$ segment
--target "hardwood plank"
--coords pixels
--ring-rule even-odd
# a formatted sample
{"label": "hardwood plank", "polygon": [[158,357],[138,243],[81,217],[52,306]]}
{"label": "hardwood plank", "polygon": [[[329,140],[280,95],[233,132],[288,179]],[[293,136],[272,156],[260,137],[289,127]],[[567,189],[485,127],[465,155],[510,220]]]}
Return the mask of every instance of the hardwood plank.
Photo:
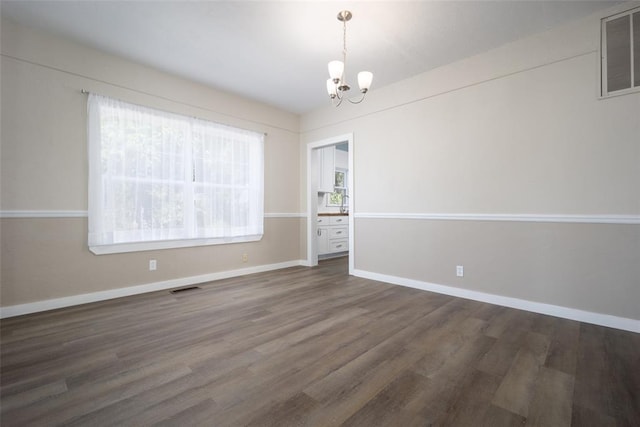
{"label": "hardwood plank", "polygon": [[[168,427],[183,426],[189,426],[208,425],[216,423],[216,403],[209,399],[200,402],[164,418],[159,418],[165,410],[172,408],[165,405],[158,405],[158,407],[145,412],[127,421],[127,425],[153,425],[159,427],[164,426]],[[148,415],[151,417],[144,417]]]}
{"label": "hardwood plank", "polygon": [[[394,354],[388,353],[389,357],[384,361],[375,367],[364,372],[362,376],[357,376],[353,372],[347,373],[346,379],[339,379],[330,374],[333,380],[327,388],[312,387],[309,394],[314,397],[313,392],[321,397],[315,398],[326,407],[330,408],[330,412],[316,411],[310,414],[311,425],[321,425],[325,420],[332,424],[342,424],[363,407],[413,363],[419,356],[415,351],[403,350]],[[325,394],[330,390],[332,394]]]}
{"label": "hardwood plank", "polygon": [[251,420],[245,424],[248,427],[254,426],[269,427],[291,426],[302,425],[305,421],[308,414],[319,406],[317,402],[304,393],[299,393],[287,400],[268,407],[265,411],[258,414]]}
{"label": "hardwood plank", "polygon": [[320,335],[328,329],[337,325],[338,327],[349,320],[364,314],[368,311],[360,308],[354,308],[346,310],[322,320],[320,320],[306,327],[298,329],[286,335],[270,341],[256,347],[256,350],[262,354],[270,354],[282,349],[288,348],[312,336]]}
{"label": "hardwood plank", "polygon": [[485,335],[496,338],[501,338],[502,334],[506,331],[515,327],[513,326],[517,324],[518,311],[510,308],[505,308],[493,318],[491,322],[489,327],[485,331]]}
{"label": "hardwood plank", "polygon": [[545,365],[546,367],[564,372],[570,375],[575,375],[578,351],[578,344],[580,328],[580,323],[568,320],[559,320],[551,337],[549,352]]}
{"label": "hardwood plank", "polygon": [[494,405],[489,405],[481,422],[476,424],[485,427],[496,427],[521,426],[525,424],[526,420],[525,418],[521,416]]}
{"label": "hardwood plank", "polygon": [[528,415],[529,404],[533,396],[535,383],[537,378],[540,367],[536,355],[529,351],[520,349],[515,358],[515,359],[496,392],[492,404],[524,417]]}
{"label": "hardwood plank", "polygon": [[546,425],[559,427],[571,425],[572,405],[573,397],[574,377],[560,371],[542,367],[540,373],[536,386],[536,390],[530,406],[526,424],[533,426],[544,426]]}
{"label": "hardwood plank", "polygon": [[493,396],[500,383],[500,379],[492,375],[477,370],[473,370],[466,375],[460,388],[460,392],[455,398],[448,410],[436,424],[440,425],[463,426],[473,426],[483,419],[490,405]]}
{"label": "hardwood plank", "polygon": [[406,370],[401,373],[390,383],[343,423],[346,425],[379,426],[392,425],[392,424],[403,425],[399,419],[410,419],[415,417],[409,416],[410,412],[403,412],[406,402],[415,397],[419,390],[426,386],[427,378],[412,371]]}
{"label": "hardwood plank", "polygon": [[414,426],[437,425],[640,425],[640,355],[640,335],[348,276],[346,258],[323,261],[317,268],[297,267],[205,283],[197,291],[174,295],[163,291],[2,320],[0,331],[0,415],[3,426],[46,425],[254,425],[359,426],[391,425]]}
{"label": "hardwood plank", "polygon": [[417,378],[423,378],[412,395],[408,396],[401,412],[412,414],[417,418],[425,421],[424,425],[432,425],[443,418],[445,413],[449,411],[452,403],[459,394],[465,382],[458,382],[456,383],[449,381],[443,376],[435,378],[429,378],[422,376]]}
{"label": "hardwood plank", "polygon": [[479,361],[476,367],[482,371],[496,376],[503,377],[507,373],[517,354],[520,349],[520,345],[502,340],[497,340],[491,348]]}
{"label": "hardwood plank", "polygon": [[621,424],[636,425],[640,424],[640,389],[638,385],[640,381],[640,333],[630,337],[625,332],[607,328],[605,328],[605,342],[604,347],[607,352],[607,359],[611,393],[615,411],[613,414]]}
{"label": "hardwood plank", "polygon": [[595,411],[574,403],[572,406],[572,420],[571,427],[616,427],[618,424],[615,418],[602,413],[598,411]]}
{"label": "hardwood plank", "polygon": [[3,397],[1,403],[3,412],[14,410],[18,408],[36,404],[40,401],[68,391],[67,386],[64,380],[59,380],[54,382],[45,384],[41,386],[27,389],[25,391],[11,394],[6,397]]}
{"label": "hardwood plank", "polygon": [[605,328],[592,325],[580,324],[580,336],[578,346],[578,354],[576,367],[575,386],[573,399],[575,404],[600,414],[615,417],[616,407],[612,391],[613,384],[607,359],[607,351],[605,347]]}
{"label": "hardwood plank", "polygon": [[167,365],[152,365],[144,369],[139,369],[121,374],[106,381],[100,383],[97,387],[93,384],[89,386],[77,388],[53,397],[37,404],[28,406],[29,410],[9,411],[3,415],[3,424],[10,420],[10,424],[17,425],[26,425],[34,423],[64,424],[118,401],[139,393],[144,390],[155,387],[192,372],[186,367]]}

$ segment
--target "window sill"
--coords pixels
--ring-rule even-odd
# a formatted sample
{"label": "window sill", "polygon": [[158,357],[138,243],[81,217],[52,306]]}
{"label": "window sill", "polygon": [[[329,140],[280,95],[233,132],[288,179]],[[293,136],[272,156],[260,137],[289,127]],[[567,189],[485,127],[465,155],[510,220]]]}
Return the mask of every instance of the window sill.
{"label": "window sill", "polygon": [[128,243],[115,244],[107,245],[89,246],[89,251],[96,255],[147,251],[169,249],[215,245],[247,242],[258,241],[262,239],[263,234],[255,235],[226,238],[209,238],[159,241]]}
{"label": "window sill", "polygon": [[640,93],[640,87],[634,87],[632,88],[619,90],[617,91],[601,95],[597,98],[600,100],[603,100],[616,97],[621,96]]}

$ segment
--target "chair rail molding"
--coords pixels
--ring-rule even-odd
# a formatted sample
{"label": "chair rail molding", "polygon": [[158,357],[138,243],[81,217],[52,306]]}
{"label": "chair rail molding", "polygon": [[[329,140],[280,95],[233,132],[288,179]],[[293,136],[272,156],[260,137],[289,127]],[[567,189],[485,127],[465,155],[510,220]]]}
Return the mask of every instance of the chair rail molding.
{"label": "chair rail molding", "polygon": [[595,214],[586,214],[582,215],[568,214],[498,214],[464,213],[354,213],[354,218],[373,219],[398,219],[421,220],[445,220],[468,221],[500,221],[523,222],[543,222],[566,223],[617,224],[624,224],[635,225],[640,224],[640,215]]}

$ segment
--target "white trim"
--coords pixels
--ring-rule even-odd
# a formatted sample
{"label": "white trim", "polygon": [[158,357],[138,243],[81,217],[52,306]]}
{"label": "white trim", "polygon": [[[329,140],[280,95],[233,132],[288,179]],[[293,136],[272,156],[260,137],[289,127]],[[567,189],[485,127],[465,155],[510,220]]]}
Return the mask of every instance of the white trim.
{"label": "white trim", "polygon": [[[624,224],[640,225],[640,215],[575,215],[553,214],[478,214],[456,213],[365,213],[353,213],[354,218],[383,219],[408,219],[441,220],[493,221],[538,222],[579,223]],[[2,210],[0,214],[0,218],[84,218],[88,216],[87,211],[81,210]],[[293,212],[291,213],[265,213],[263,218],[309,218],[308,212]]]}
{"label": "white trim", "polygon": [[0,319],[72,306],[101,301],[117,298],[197,284],[234,277],[304,265],[305,260],[294,260],[285,262],[258,266],[181,278],[135,286],[53,299],[5,307],[0,307]]}
{"label": "white trim", "polygon": [[407,219],[430,220],[453,220],[476,221],[546,222],[563,223],[626,224],[636,225],[640,223],[640,215],[571,215],[555,214],[551,215],[541,214],[474,214],[452,213],[355,213],[354,218],[385,219]]}
{"label": "white trim", "polygon": [[213,245],[238,243],[259,241],[263,238],[263,233],[258,235],[252,235],[229,238],[201,238],[193,239],[165,240],[151,241],[89,246],[89,250],[93,253],[98,255],[146,251],[178,248],[193,247]]}
{"label": "white trim", "polygon": [[[348,185],[350,201],[348,206],[355,207],[354,170],[354,144],[353,133],[348,133],[313,142],[307,143],[306,154],[307,205],[307,265],[312,267],[318,264],[317,243],[316,235],[317,201],[316,195],[317,191],[317,187],[312,187],[315,180],[311,175],[317,171],[313,170],[312,153],[314,149],[335,145],[342,143],[347,142],[348,146]],[[355,268],[355,254],[353,209],[349,209],[349,274],[352,275]]]}
{"label": "white trim", "polygon": [[304,213],[265,213],[264,216],[266,218],[306,218],[308,214]]}
{"label": "white trim", "polygon": [[640,333],[640,320],[633,319],[592,312],[566,307],[531,301],[454,287],[430,283],[422,281],[394,276],[356,269],[353,273],[355,276],[397,285],[468,299],[528,311],[592,324]]}
{"label": "white trim", "polygon": [[4,210],[0,212],[0,218],[84,218],[88,217],[88,212],[85,210]]}
{"label": "white trim", "polygon": [[[88,211],[84,210],[2,210],[0,213],[0,218],[84,218],[88,217]],[[264,213],[264,218],[304,218],[308,215],[305,213],[298,213],[294,212],[292,213]]]}
{"label": "white trim", "polygon": [[598,59],[599,63],[599,79],[600,77],[599,86],[599,90],[598,99],[600,100],[608,98],[608,73],[606,65],[608,61],[606,45],[606,22],[604,17],[600,21],[600,38],[599,55]]}

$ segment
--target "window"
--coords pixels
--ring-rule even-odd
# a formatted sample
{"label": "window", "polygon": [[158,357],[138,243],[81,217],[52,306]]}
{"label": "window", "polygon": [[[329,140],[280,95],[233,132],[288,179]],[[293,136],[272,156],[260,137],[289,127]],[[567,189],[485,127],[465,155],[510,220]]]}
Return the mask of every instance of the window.
{"label": "window", "polygon": [[631,92],[640,90],[640,8],[636,8],[607,18],[602,20],[602,96]]}
{"label": "window", "polygon": [[327,193],[327,206],[339,206],[341,207],[348,206],[347,185],[347,173],[346,169],[336,168],[334,176],[334,192],[330,193]]}
{"label": "window", "polygon": [[93,253],[106,253],[259,240],[263,233],[263,162],[264,138],[262,134],[144,107],[90,93],[88,103],[89,159],[89,226],[88,243]]}

